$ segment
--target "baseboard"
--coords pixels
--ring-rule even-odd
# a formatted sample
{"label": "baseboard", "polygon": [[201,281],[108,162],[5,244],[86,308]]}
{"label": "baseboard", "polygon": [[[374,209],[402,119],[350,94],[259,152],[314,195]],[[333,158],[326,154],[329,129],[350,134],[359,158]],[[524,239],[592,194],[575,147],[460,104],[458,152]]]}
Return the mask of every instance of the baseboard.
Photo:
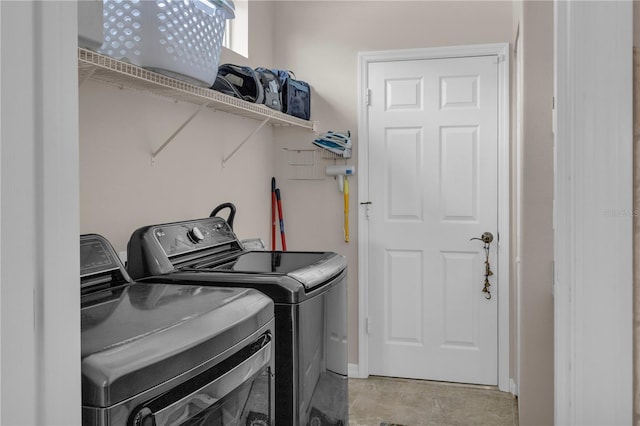
{"label": "baseboard", "polygon": [[517,385],[513,379],[512,377],[510,380],[510,385],[509,387],[510,393],[516,396],[518,395],[518,389]]}
{"label": "baseboard", "polygon": [[353,378],[367,378],[362,376],[360,372],[359,365],[350,363],[348,365],[348,377]]}

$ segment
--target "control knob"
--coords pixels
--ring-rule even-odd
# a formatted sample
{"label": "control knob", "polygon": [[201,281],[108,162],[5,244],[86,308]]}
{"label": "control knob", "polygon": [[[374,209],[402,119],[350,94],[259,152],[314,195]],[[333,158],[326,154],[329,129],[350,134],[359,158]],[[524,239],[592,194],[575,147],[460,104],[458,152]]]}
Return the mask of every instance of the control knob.
{"label": "control knob", "polygon": [[189,238],[192,242],[197,244],[197,243],[201,242],[204,238],[204,236],[202,232],[198,227],[194,226],[187,234]]}

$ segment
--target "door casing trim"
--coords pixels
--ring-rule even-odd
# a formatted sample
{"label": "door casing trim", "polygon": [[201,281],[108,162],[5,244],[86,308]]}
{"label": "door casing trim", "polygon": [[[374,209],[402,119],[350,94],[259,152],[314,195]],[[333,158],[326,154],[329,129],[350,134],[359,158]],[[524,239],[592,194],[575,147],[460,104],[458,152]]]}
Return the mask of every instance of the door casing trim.
{"label": "door casing trim", "polygon": [[[498,275],[500,283],[496,283],[498,298],[498,389],[506,392],[510,392],[510,298],[509,294],[510,212],[510,188],[509,184],[510,158],[509,142],[510,138],[509,80],[510,60],[509,43],[488,44],[362,52],[358,52],[358,171],[359,175],[358,184],[359,203],[369,201],[368,171],[368,106],[367,102],[368,84],[368,64],[378,62],[482,56],[496,56],[498,60],[498,231]],[[357,377],[366,378],[369,374],[368,337],[367,329],[368,309],[369,234],[367,214],[367,205],[359,204],[358,220],[358,295],[358,367],[351,371],[357,371]]]}

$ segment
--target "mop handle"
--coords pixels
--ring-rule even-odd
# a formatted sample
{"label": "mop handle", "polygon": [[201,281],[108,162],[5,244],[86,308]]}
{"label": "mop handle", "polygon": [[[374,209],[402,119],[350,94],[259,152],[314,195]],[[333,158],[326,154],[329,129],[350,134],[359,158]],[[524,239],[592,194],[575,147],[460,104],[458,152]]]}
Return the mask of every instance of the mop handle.
{"label": "mop handle", "polygon": [[344,226],[345,242],[349,242],[349,189],[348,178],[349,177],[345,176],[343,185],[344,203]]}
{"label": "mop handle", "polygon": [[271,228],[271,250],[274,251],[276,250],[276,194],[276,182],[274,177],[272,177],[271,184],[271,220],[272,224]]}
{"label": "mop handle", "polygon": [[284,222],[282,208],[281,198],[279,189],[276,189],[275,192],[277,203],[279,217],[280,231],[281,233],[282,251],[286,251],[286,243],[284,226]]}

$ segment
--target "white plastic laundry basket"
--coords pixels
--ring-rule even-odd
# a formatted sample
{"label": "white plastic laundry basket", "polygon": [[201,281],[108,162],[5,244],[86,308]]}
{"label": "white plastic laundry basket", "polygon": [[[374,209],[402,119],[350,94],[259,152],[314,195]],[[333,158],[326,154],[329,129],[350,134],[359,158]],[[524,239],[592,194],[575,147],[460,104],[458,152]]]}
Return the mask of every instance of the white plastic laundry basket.
{"label": "white plastic laundry basket", "polygon": [[99,52],[115,58],[125,59],[135,65],[151,69],[201,86],[209,87],[215,82],[226,23],[226,19],[234,19],[234,6],[232,0],[104,0],[103,14],[104,40]]}

